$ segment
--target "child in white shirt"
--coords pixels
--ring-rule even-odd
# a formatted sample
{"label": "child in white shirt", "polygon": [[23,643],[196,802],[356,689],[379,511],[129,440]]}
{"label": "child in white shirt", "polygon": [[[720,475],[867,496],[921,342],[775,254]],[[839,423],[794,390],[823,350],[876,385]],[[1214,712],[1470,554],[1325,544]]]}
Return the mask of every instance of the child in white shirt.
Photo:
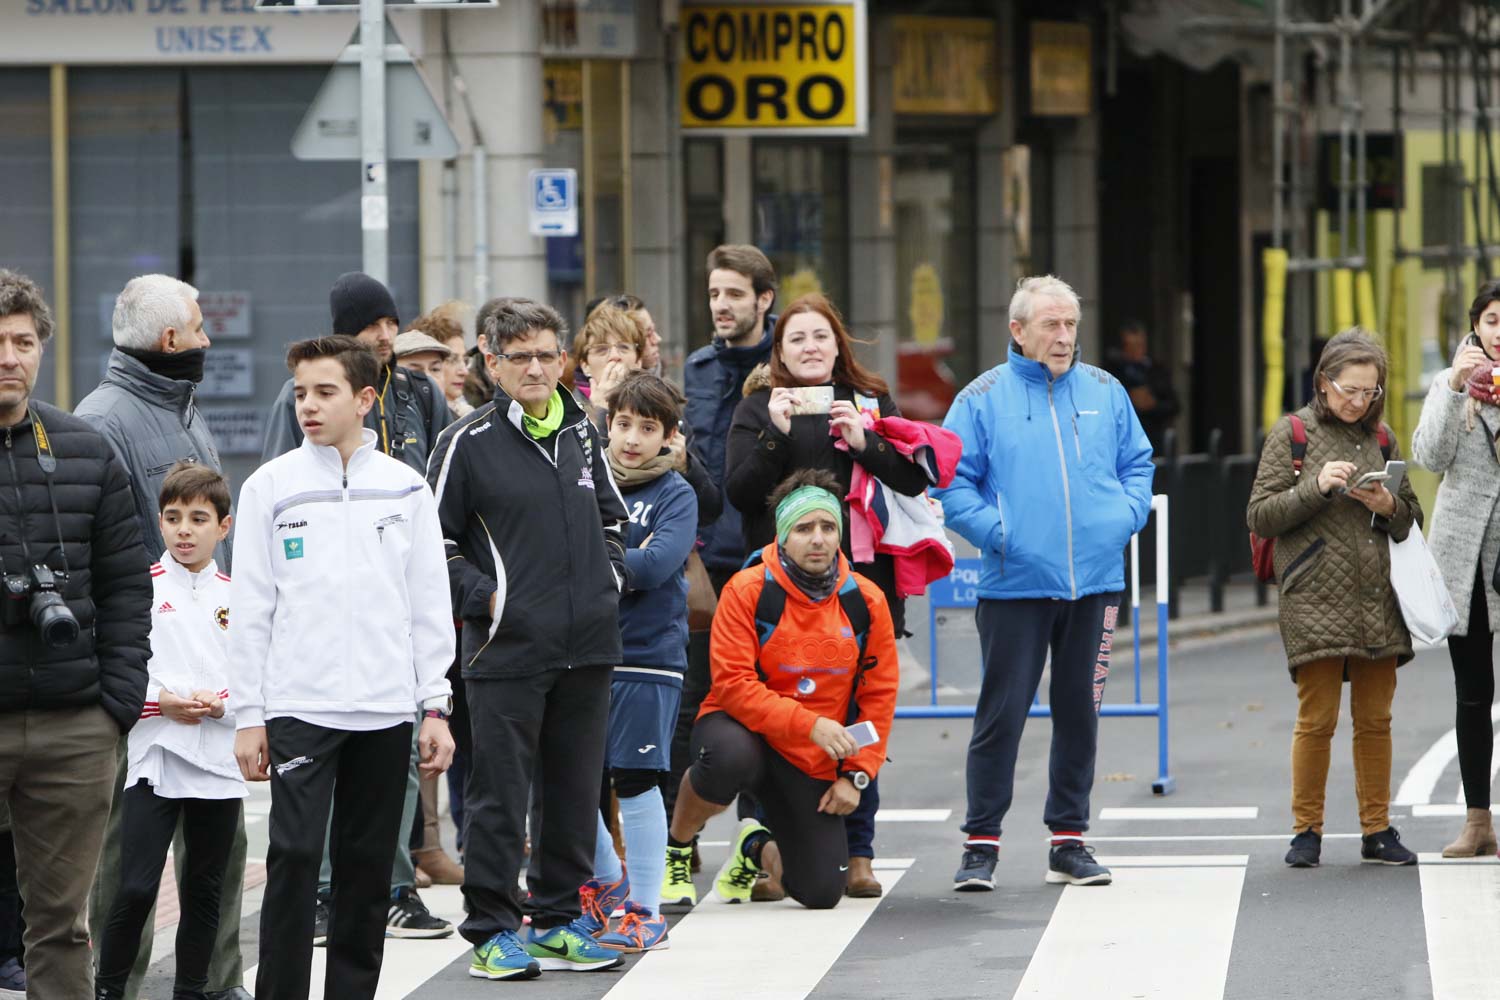
{"label": "child in white shirt", "polygon": [[159,496],[160,528],[169,548],[151,568],[154,589],[147,698],[139,723],[130,731],[122,823],[121,880],[98,951],[97,996],[102,1000],[123,997],[145,922],[157,897],[167,853],[180,817],[186,849],[179,895],[182,914],[177,934],[174,1000],[203,999],[219,918],[220,889],[247,790],[234,754],[235,726],[228,678],[229,577],[218,571],[212,553],[230,530],[230,490],[223,476],[209,467],[181,461],[166,476]]}

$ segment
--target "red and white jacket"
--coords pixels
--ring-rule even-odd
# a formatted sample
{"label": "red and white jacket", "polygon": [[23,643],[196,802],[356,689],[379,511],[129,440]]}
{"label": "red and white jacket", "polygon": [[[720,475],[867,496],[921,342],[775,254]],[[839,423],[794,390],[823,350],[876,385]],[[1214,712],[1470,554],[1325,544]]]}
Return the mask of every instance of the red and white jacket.
{"label": "red and white jacket", "polygon": [[[195,575],[166,553],[150,569],[153,586],[147,695],[140,721],[129,734],[127,787],[135,782],[135,773],[152,747],[158,747],[209,773],[236,780],[242,776],[234,756],[235,719],[229,681],[228,641],[230,577],[218,571],[214,561]],[[215,692],[227,705],[222,719],[205,718],[196,726],[174,722],[162,716],[158,700],[163,687],[184,698],[201,689]]]}

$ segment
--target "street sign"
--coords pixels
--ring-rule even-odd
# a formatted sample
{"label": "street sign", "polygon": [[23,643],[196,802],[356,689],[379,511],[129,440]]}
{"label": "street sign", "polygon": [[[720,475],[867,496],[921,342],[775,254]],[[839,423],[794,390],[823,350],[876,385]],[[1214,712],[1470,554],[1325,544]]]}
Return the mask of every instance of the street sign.
{"label": "street sign", "polygon": [[530,200],[530,234],[538,236],[574,236],[578,234],[577,179],[576,171],[570,168],[531,170],[529,176]]}
{"label": "street sign", "polygon": [[[358,11],[361,0],[256,0],[256,9],[263,11],[300,11],[313,12]],[[428,9],[497,7],[500,0],[384,0],[385,8],[415,8]]]}
{"label": "street sign", "polygon": [[[413,63],[393,61],[386,66],[386,135],[388,160],[447,159],[458,155],[458,141]],[[304,160],[360,160],[360,68],[357,62],[339,62],[330,70],[292,139],[291,148],[294,157]]]}

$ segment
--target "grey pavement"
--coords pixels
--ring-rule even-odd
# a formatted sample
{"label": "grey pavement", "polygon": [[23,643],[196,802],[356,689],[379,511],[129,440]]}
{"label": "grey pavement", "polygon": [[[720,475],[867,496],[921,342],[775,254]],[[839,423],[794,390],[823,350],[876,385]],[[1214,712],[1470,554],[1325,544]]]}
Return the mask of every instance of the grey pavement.
{"label": "grey pavement", "polygon": [[[1173,656],[1172,770],[1179,790],[1169,798],[1152,796],[1157,724],[1151,719],[1104,719],[1094,808],[1255,807],[1254,819],[1096,820],[1089,837],[1101,856],[1178,859],[1184,856],[1246,856],[1238,902],[1229,901],[1233,940],[1222,985],[1139,990],[1127,977],[1097,996],[1222,997],[1243,1000],[1284,997],[1482,997],[1494,991],[1434,993],[1424,914],[1424,882],[1431,868],[1392,869],[1360,865],[1346,710],[1335,740],[1328,801],[1328,833],[1322,869],[1290,871],[1281,862],[1290,825],[1288,759],[1295,700],[1275,633],[1193,646]],[[1028,725],[994,893],[955,894],[950,882],[961,848],[967,720],[903,720],[897,724],[882,781],[884,809],[952,811],[941,822],[881,822],[876,842],[880,857],[914,859],[893,889],[854,931],[846,946],[829,945],[820,979],[806,989],[755,991],[756,980],[778,970],[777,951],[802,941],[807,912],[757,904],[735,913],[750,930],[694,957],[682,944],[664,955],[737,971],[740,987],[724,993],[684,972],[675,982],[681,997],[753,996],[837,998],[904,997],[1013,997],[1028,982],[1028,996],[1047,996],[1046,969],[1032,967],[1033,956],[1062,955],[1054,972],[1126,961],[1105,942],[1068,943],[1072,921],[1128,891],[1123,877],[1114,888],[1065,889],[1043,884],[1047,850],[1042,819],[1050,722],[1039,718]],[[1452,682],[1445,652],[1435,649],[1401,670],[1395,708],[1393,788],[1452,724]],[[460,1000],[524,991],[530,997],[633,997],[631,968],[659,957],[632,958],[625,970],[583,975],[550,973],[527,985],[473,981],[466,976],[467,957],[450,952],[451,960],[435,961],[426,982],[403,995]],[[1392,815],[1407,844],[1419,852],[1438,852],[1456,830],[1458,819],[1413,817],[1411,806],[1399,806]],[[965,663],[961,620],[952,622],[954,655],[944,657],[945,701],[962,702],[977,680],[977,665]],[[1194,956],[1167,944],[1147,955],[1128,956],[1127,968],[1169,970]],[[1448,764],[1427,795],[1435,804],[1455,801],[1456,765]],[[1128,650],[1118,653],[1108,701],[1130,696]],[[170,959],[154,966],[147,996],[169,997]],[[242,928],[247,965],[255,964],[257,917],[248,915]],[[704,895],[725,848],[711,846],[698,885]],[[706,842],[727,842],[732,824],[721,818],[703,834]],[[265,824],[251,826],[251,856],[264,856]],[[1194,868],[1168,867],[1168,881],[1194,878]],[[1474,915],[1476,931],[1496,920],[1492,907]],[[1491,879],[1492,866],[1445,871]],[[1066,892],[1076,917],[1054,922]],[[1488,954],[1495,941],[1476,935],[1468,947]],[[1155,690],[1150,661],[1143,677],[1148,693]],[[922,700],[926,692],[908,692],[903,700]]]}

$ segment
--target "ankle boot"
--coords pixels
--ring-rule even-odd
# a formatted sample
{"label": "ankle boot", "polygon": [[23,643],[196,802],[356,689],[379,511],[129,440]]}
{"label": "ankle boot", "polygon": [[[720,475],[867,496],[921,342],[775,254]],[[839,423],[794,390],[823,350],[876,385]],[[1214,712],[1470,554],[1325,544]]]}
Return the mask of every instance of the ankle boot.
{"label": "ankle boot", "polygon": [[1467,811],[1466,822],[1457,839],[1443,849],[1442,856],[1446,858],[1466,858],[1494,854],[1497,849],[1497,841],[1490,810],[1470,808]]}
{"label": "ankle boot", "polygon": [[883,891],[882,885],[873,875],[871,858],[850,856],[846,882],[845,895],[854,898],[879,898]]}

